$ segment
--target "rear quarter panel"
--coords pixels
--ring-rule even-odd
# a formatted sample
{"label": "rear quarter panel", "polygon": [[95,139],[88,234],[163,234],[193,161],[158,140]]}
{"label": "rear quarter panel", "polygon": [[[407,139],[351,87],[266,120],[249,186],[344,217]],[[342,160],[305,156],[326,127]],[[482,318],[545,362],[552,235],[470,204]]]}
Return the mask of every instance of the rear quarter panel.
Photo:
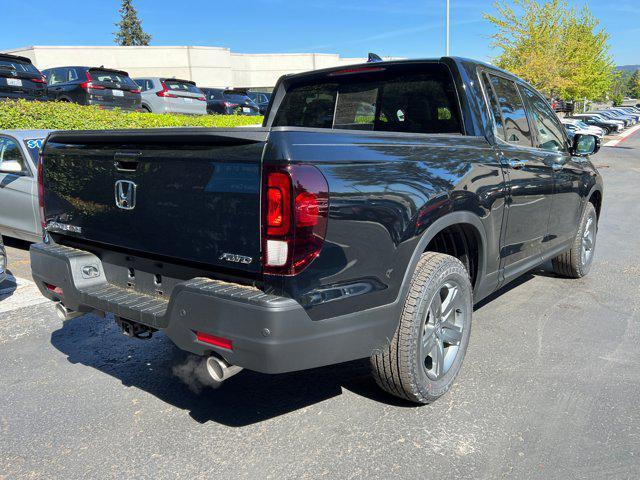
{"label": "rear quarter panel", "polygon": [[504,204],[504,189],[502,171],[493,149],[484,138],[455,135],[424,135],[285,128],[273,128],[265,155],[265,163],[309,163],[319,168],[327,180],[330,192],[330,210],[326,241],[320,254],[307,269],[295,277],[273,278],[271,282],[304,305],[312,318],[322,319],[392,303],[397,299],[406,272],[419,241],[433,222],[454,212],[468,212],[480,221],[488,244],[482,269],[487,273],[497,271],[499,238]]}

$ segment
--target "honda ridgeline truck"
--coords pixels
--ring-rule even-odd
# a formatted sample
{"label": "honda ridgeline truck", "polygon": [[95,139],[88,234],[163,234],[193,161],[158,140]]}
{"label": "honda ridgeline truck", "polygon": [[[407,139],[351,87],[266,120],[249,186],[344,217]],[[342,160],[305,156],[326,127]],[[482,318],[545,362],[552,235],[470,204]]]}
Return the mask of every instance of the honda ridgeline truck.
{"label": "honda ridgeline truck", "polygon": [[557,274],[575,279],[587,274],[592,264],[603,195],[602,179],[587,157],[599,148],[598,138],[577,134],[571,143],[547,100],[525,82],[502,70],[470,60],[446,57],[434,60],[377,62],[285,76],[277,83],[262,128],[228,129],[185,128],[148,130],[54,132],[46,140],[39,168],[40,205],[45,241],[31,247],[33,277],[43,294],[55,302],[63,319],[94,311],[113,314],[126,335],[143,338],[161,330],[181,349],[207,357],[206,366],[218,382],[244,369],[273,374],[313,368],[368,357],[378,384],[393,395],[424,404],[446,393],[460,369],[469,342],[473,305],[522,274],[550,259]]}

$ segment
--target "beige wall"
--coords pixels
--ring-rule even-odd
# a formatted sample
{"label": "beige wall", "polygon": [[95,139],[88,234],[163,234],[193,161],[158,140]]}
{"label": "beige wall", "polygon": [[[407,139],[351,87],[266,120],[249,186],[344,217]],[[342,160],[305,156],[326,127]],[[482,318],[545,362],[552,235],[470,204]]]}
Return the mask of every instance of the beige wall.
{"label": "beige wall", "polygon": [[103,66],[127,71],[132,77],[141,76],[165,76],[193,80],[200,86],[221,87],[242,87],[247,88],[272,87],[281,75],[337,66],[365,62],[366,58],[342,58],[336,54],[301,53],[293,54],[248,54],[232,53],[229,49],[217,47],[179,46],[120,47],[116,46],[34,46],[5,52],[28,57],[40,69],[76,65]]}

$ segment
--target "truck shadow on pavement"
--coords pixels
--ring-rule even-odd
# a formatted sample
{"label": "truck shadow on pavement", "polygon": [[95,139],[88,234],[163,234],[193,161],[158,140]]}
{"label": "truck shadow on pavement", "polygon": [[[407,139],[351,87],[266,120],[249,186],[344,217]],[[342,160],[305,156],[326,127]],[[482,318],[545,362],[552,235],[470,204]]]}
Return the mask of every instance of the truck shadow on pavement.
{"label": "truck shadow on pavement", "polygon": [[[67,356],[69,362],[94,368],[121,381],[123,385],[134,387],[149,393],[169,404],[187,411],[194,420],[200,423],[212,421],[232,427],[241,427],[257,423],[313,405],[343,394],[345,390],[374,401],[405,408],[421,408],[411,403],[403,401],[385,393],[376,385],[370,373],[369,360],[365,359],[306,371],[275,375],[267,375],[244,370],[218,388],[209,380],[203,358],[181,351],[163,334],[157,333],[149,340],[136,340],[123,336],[110,315],[106,319],[90,314],[67,321],[51,335],[51,342],[54,347]],[[551,274],[539,269],[522,276],[476,305],[475,310],[482,308],[496,298],[538,276]]]}
{"label": "truck shadow on pavement", "polygon": [[319,403],[342,394],[344,389],[375,401],[410,408],[415,406],[380,391],[370,374],[368,359],[305,371],[276,375],[267,375],[244,370],[216,389],[207,379],[203,358],[179,350],[165,335],[157,334],[151,339],[144,341],[131,339],[122,335],[111,317],[104,319],[94,315],[86,315],[68,321],[51,335],[51,344],[67,356],[69,362],[94,368],[121,381],[123,385],[141,389],[176,407],[187,411],[194,420],[200,423],[212,421],[234,427],[250,425]]}

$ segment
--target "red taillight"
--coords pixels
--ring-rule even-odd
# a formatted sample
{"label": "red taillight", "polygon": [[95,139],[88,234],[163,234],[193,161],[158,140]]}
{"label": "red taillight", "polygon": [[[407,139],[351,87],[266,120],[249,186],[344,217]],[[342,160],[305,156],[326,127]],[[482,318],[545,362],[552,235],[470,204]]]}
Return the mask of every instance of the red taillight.
{"label": "red taillight", "polygon": [[263,263],[265,272],[273,274],[294,275],[301,271],[318,256],[325,239],[328,213],[328,185],[320,170],[310,165],[295,165],[284,168],[265,167],[263,199],[263,221],[264,225],[263,240]]}
{"label": "red taillight", "polygon": [[141,90],[139,89],[133,89],[129,90],[131,92],[129,93],[140,94],[141,92]]}
{"label": "red taillight", "polygon": [[42,234],[45,234],[46,223],[44,209],[44,196],[43,165],[43,159],[42,152],[40,152],[39,157],[37,168],[38,194],[40,219],[42,230]]}
{"label": "red taillight", "polygon": [[46,80],[44,76],[40,77],[42,78],[32,78],[31,81],[35,83],[46,83]]}
{"label": "red taillight", "polygon": [[85,72],[87,80],[84,82],[80,84],[80,87],[86,90],[92,89],[97,90],[102,90],[106,89],[106,87],[99,85],[95,85],[92,83],[92,79],[89,73],[90,72]]}
{"label": "red taillight", "polygon": [[63,290],[59,287],[55,286],[51,284],[46,283],[44,284],[47,289],[48,290],[57,295],[63,295]]}
{"label": "red taillight", "polygon": [[222,104],[227,108],[231,108],[238,107],[239,105],[239,104],[226,101]]}
{"label": "red taillight", "polygon": [[160,97],[169,98],[177,98],[177,95],[170,93],[165,83],[163,81],[161,84],[163,89],[160,91],[156,92],[156,95]]}
{"label": "red taillight", "polygon": [[196,330],[196,336],[198,341],[229,350],[233,350],[232,340],[225,338],[216,336],[202,332]]}
{"label": "red taillight", "polygon": [[202,101],[206,101],[206,98],[204,97],[197,97],[197,99],[195,100]]}
{"label": "red taillight", "polygon": [[361,67],[357,68],[346,69],[340,70],[329,73],[328,76],[337,76],[354,74],[361,73],[371,73],[384,71],[387,69],[380,67]]}

